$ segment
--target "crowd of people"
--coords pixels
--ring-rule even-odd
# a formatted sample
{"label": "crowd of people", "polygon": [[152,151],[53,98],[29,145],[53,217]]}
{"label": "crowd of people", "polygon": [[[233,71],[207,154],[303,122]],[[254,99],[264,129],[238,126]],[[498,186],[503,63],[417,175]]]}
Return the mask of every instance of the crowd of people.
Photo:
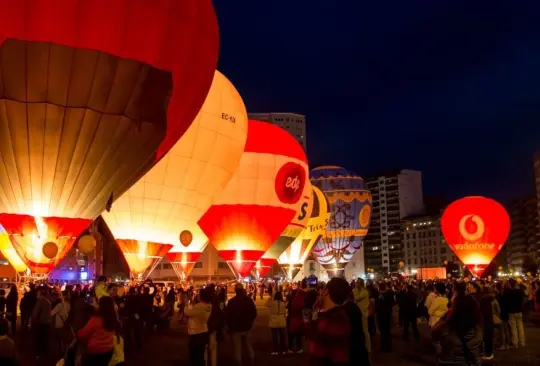
{"label": "crowd of people", "polygon": [[64,365],[125,365],[124,351],[143,348],[147,337],[157,330],[168,328],[177,312],[179,321],[187,325],[189,358],[193,366],[217,366],[218,346],[226,337],[232,341],[235,363],[254,365],[257,358],[251,342],[251,333],[258,314],[255,300],[266,298],[262,306],[267,307],[269,332],[272,340],[272,356],[308,352],[311,365],[370,365],[374,344],[379,345],[379,352],[392,352],[392,329],[400,328],[403,340],[408,342],[411,333],[415,340],[420,340],[419,324],[425,323],[430,329],[430,340],[439,365],[478,365],[482,360],[494,358],[494,349],[505,350],[525,347],[526,342],[523,324],[523,311],[539,311],[540,294],[538,282],[518,283],[514,278],[499,282],[466,280],[454,281],[447,280],[417,281],[397,280],[376,282],[359,280],[349,283],[341,278],[333,278],[326,284],[310,278],[297,283],[235,284],[232,298],[226,284],[200,286],[157,286],[150,281],[126,286],[108,282],[102,276],[95,286],[58,286],[29,284],[20,300],[17,286],[12,286],[8,293],[0,289],[0,365],[17,365],[17,349],[12,339],[17,332],[17,318],[20,313],[20,328],[34,337],[34,354],[36,358],[55,357]]}

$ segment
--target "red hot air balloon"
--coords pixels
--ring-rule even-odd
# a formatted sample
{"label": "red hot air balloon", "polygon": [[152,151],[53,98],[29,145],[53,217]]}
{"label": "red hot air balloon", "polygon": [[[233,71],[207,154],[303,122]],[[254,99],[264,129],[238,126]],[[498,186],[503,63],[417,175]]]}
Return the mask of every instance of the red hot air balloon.
{"label": "red hot air balloon", "polygon": [[[14,247],[23,260],[31,264],[31,270],[48,271],[73,244],[71,238],[76,237],[108,206],[158,161],[184,133],[198,112],[210,87],[218,56],[218,30],[211,0],[129,0],[35,0],[31,1],[5,0],[0,2],[0,171],[0,223],[9,234]],[[47,243],[46,254],[42,250]]]}
{"label": "red hot air balloon", "polygon": [[442,216],[441,223],[442,232],[448,244],[459,258],[475,275],[479,277],[504,245],[510,231],[510,218],[503,206],[494,200],[479,196],[472,196],[456,200],[447,207]]}
{"label": "red hot air balloon", "polygon": [[237,170],[225,189],[216,199],[213,204],[197,223],[225,261],[242,277],[247,276],[256,263],[280,235],[286,226],[291,222],[302,203],[302,196],[308,173],[307,160],[302,146],[288,133],[277,126],[267,123],[249,120],[248,125],[248,135],[245,148]]}

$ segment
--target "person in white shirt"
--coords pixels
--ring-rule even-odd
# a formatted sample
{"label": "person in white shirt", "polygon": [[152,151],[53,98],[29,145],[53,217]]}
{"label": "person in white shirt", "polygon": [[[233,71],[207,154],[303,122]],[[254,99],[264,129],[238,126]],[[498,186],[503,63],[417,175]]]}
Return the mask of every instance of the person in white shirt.
{"label": "person in white shirt", "polygon": [[208,331],[208,322],[212,308],[209,291],[203,288],[199,293],[198,300],[194,305],[185,309],[184,314],[188,317],[189,351],[191,363],[194,366],[205,366],[205,354],[209,336]]}
{"label": "person in white shirt", "polygon": [[429,326],[432,327],[448,312],[448,308],[449,300],[446,296],[444,296],[446,292],[446,288],[444,284],[439,283],[435,285],[434,295],[428,307],[426,298],[426,307],[428,308],[429,320]]}

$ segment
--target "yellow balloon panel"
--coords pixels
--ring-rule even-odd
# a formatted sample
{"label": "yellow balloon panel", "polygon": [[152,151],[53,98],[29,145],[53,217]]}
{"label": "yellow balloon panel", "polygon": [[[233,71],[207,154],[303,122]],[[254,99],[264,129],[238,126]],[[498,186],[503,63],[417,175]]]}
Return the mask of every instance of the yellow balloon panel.
{"label": "yellow balloon panel", "polygon": [[[161,161],[114,203],[110,212],[106,212],[102,215],[116,239],[128,239],[169,244],[177,248],[184,248],[178,237],[183,230],[195,232],[198,228],[197,221],[213,202],[214,196],[223,190],[233,175],[241,159],[247,136],[247,112],[241,97],[229,80],[216,70],[211,88],[204,104],[195,120],[184,135]],[[194,235],[194,240],[189,246],[190,251],[200,251],[206,242],[206,238],[198,240]]]}
{"label": "yellow balloon panel", "polygon": [[279,258],[279,263],[285,265],[292,265],[303,264],[314,246],[322,237],[326,230],[331,214],[328,200],[324,194],[319,188],[312,186],[313,192],[313,207],[311,215],[307,223],[306,227],[302,232]]}
{"label": "yellow balloon panel", "polygon": [[24,262],[13,247],[8,234],[1,226],[0,229],[0,251],[15,270],[17,272],[25,272],[27,268],[26,264]]}

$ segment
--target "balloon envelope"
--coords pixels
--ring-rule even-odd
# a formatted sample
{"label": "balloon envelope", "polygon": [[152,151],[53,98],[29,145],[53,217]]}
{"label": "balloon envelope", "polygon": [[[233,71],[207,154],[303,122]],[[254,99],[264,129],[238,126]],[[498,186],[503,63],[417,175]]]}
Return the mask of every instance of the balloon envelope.
{"label": "balloon envelope", "polygon": [[325,232],[330,219],[330,205],[327,198],[321,190],[315,186],[311,186],[312,190],[312,197],[313,201],[311,213],[305,229],[302,232],[284,252],[279,256],[279,263],[284,271],[291,280],[295,277],[298,272],[302,267],[312,249],[320,240]]}
{"label": "balloon envelope", "polygon": [[15,250],[10,240],[8,232],[0,225],[0,251],[8,261],[15,271],[20,273],[25,272],[28,268],[24,262]]}
{"label": "balloon envelope", "polygon": [[275,264],[279,257],[293,242],[302,232],[305,228],[311,214],[313,207],[313,197],[311,184],[307,181],[305,185],[300,207],[293,220],[288,224],[286,228],[280,236],[264,254],[255,266],[256,272],[256,276],[260,278],[265,277],[271,267]]}
{"label": "balloon envelope", "polygon": [[447,243],[457,256],[475,275],[480,276],[501,249],[505,243],[510,231],[510,218],[504,207],[495,200],[479,196],[470,196],[455,201],[448,206],[443,213],[441,220],[441,229]]}
{"label": "balloon envelope", "polygon": [[332,166],[317,167],[311,171],[311,183],[321,189],[328,199],[330,204],[331,218],[322,239],[313,247],[313,253],[319,263],[332,275],[342,276],[346,265],[351,259],[357,250],[361,248],[363,238],[367,235],[370,221],[372,200],[371,194],[364,185],[364,180],[359,176],[340,167]]}
{"label": "balloon envelope", "polygon": [[201,218],[198,223],[200,227],[218,251],[222,258],[229,263],[240,276],[246,276],[294,217],[302,203],[302,196],[307,177],[307,161],[304,150],[292,136],[277,126],[267,123],[249,120],[248,125],[248,135],[245,149],[237,170],[222,194],[218,195],[215,202]]}
{"label": "balloon envelope", "polygon": [[247,113],[240,95],[228,79],[216,70],[211,89],[197,117],[185,134],[159,162],[115,203],[110,211],[102,214],[115,238],[166,244],[173,246],[168,257],[178,273],[188,274],[206,246],[208,240],[196,223],[211,204],[215,195],[222,191],[231,178],[240,161],[247,137]]}
{"label": "balloon envelope", "polygon": [[[0,158],[0,213],[35,216],[36,221],[55,222],[46,230],[54,242],[65,232],[75,233],[81,223],[70,219],[87,219],[87,226],[104,208],[129,187],[172,147],[193,120],[207,93],[217,61],[218,43],[217,23],[210,1],[151,2],[139,0],[114,2],[102,0],[44,1],[5,1],[0,4]],[[29,261],[27,254],[35,249],[24,248],[21,243],[31,239],[19,240],[9,218],[5,226],[20,257]],[[43,269],[51,267],[46,257],[43,263],[33,263],[28,267]],[[58,244],[60,255],[68,251],[73,241]],[[39,231],[29,232],[27,225],[24,235],[39,236]]]}

